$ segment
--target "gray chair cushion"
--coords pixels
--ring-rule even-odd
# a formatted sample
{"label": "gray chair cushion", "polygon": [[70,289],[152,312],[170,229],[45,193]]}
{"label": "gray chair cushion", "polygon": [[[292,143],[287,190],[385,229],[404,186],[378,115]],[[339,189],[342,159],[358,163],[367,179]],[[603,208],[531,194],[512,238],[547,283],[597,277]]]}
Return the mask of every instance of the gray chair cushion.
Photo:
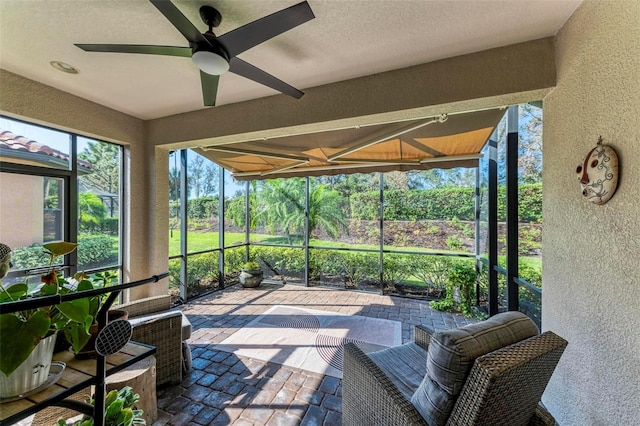
{"label": "gray chair cushion", "polygon": [[181,315],[182,317],[182,334],[181,332],[182,337],[181,340],[188,340],[191,335],[192,327],[190,322],[186,316],[182,312],[175,310],[171,311],[166,311],[144,315],[133,318],[129,318],[129,321],[132,325],[134,327],[139,324],[143,324],[158,320],[167,317]]}
{"label": "gray chair cushion", "polygon": [[403,345],[390,348],[368,354],[369,357],[386,375],[398,388],[409,401],[419,385],[426,372],[427,351],[414,343],[414,341]]}
{"label": "gray chair cushion", "polygon": [[410,400],[419,412],[431,426],[445,424],[453,408],[455,401],[463,386],[471,368],[476,358],[503,347],[538,334],[539,330],[533,321],[520,312],[506,312],[495,316],[487,320],[460,328],[435,333],[432,337],[429,346],[426,367],[426,375]]}

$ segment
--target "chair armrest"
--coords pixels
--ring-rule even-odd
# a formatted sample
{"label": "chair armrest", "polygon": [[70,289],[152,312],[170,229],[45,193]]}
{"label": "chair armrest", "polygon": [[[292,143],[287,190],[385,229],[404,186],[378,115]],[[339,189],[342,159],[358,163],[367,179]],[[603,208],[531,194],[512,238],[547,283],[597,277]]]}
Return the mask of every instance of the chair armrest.
{"label": "chair armrest", "polygon": [[152,313],[168,310],[171,308],[171,296],[167,294],[168,295],[153,296],[114,306],[114,309],[119,309],[126,310],[131,318]]}
{"label": "chair armrest", "polygon": [[343,404],[342,417],[342,426],[355,426],[380,424],[389,425],[393,424],[402,425],[426,425],[426,423],[409,400],[408,401],[398,389],[378,366],[361,350],[354,343],[347,343],[344,347],[342,387],[343,391],[342,400]]}
{"label": "chair armrest", "polygon": [[540,401],[535,410],[533,415],[530,420],[528,426],[555,426],[558,424],[552,414],[548,412],[548,411]]}
{"label": "chair armrest", "polygon": [[133,326],[133,331],[132,340],[154,346],[156,347],[156,369],[157,373],[156,380],[157,385],[161,385],[167,383],[179,383],[182,379],[182,313],[178,311],[168,311],[163,313],[152,315],[148,317],[141,317],[129,319]]}
{"label": "chair armrest", "polygon": [[434,331],[425,326],[421,325],[416,325],[414,328],[414,339],[415,343],[424,349],[428,351],[428,346]]}

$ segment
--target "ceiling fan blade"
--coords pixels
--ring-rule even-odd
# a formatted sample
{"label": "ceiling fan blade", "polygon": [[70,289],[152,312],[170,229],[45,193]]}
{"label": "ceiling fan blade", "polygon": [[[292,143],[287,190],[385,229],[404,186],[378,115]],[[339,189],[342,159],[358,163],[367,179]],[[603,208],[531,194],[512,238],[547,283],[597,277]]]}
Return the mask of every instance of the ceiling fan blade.
{"label": "ceiling fan blade", "polygon": [[105,44],[74,44],[78,47],[86,51],[93,52],[133,53],[140,54],[152,54],[169,56],[188,57],[192,57],[192,52],[191,48],[185,47],[164,46],[142,45]]}
{"label": "ceiling fan blade", "polygon": [[219,79],[219,75],[212,75],[205,73],[201,71],[200,73],[203,97],[205,106],[215,106],[218,86]]}
{"label": "ceiling fan blade", "polygon": [[271,75],[252,65],[234,56],[229,62],[230,66],[229,70],[234,73],[261,84],[298,99],[304,95],[304,92],[297,89]]}
{"label": "ceiling fan blade", "polygon": [[167,0],[149,0],[173,25],[177,29],[178,29],[189,42],[197,43],[198,42],[205,42],[209,44],[208,40],[204,37],[202,35],[198,29],[187,19],[171,1]]}
{"label": "ceiling fan blade", "polygon": [[308,3],[305,1],[257,20],[217,37],[226,49],[231,58],[259,44],[308,21],[315,17]]}

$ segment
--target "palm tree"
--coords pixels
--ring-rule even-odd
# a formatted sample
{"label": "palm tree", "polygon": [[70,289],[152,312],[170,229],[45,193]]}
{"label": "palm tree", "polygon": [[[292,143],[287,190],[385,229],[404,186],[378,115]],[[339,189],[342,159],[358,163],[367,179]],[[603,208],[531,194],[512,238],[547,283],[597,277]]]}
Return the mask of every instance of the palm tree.
{"label": "palm tree", "polygon": [[[303,179],[295,178],[291,179],[278,179],[262,182],[259,198],[258,212],[254,218],[254,223],[261,222],[265,224],[269,230],[273,232],[281,228],[291,245],[293,235],[300,235],[303,231],[305,223],[305,187]],[[330,189],[325,185],[320,185],[311,189],[309,196],[309,219],[308,238],[315,229],[322,229],[330,236],[334,238],[338,236],[341,228],[347,229],[344,211],[340,207],[341,198],[338,192]]]}

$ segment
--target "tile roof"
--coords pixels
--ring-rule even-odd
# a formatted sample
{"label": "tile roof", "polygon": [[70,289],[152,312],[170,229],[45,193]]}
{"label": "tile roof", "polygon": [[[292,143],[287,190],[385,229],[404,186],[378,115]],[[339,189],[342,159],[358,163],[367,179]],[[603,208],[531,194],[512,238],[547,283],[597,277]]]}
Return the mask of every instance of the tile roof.
{"label": "tile roof", "polygon": [[[0,153],[6,149],[12,150],[17,152],[34,154],[33,161],[46,162],[48,156],[58,161],[59,162],[69,162],[69,155],[38,142],[33,140],[30,140],[23,136],[13,134],[12,132],[0,129]],[[84,160],[78,159],[78,166],[90,171],[93,165],[89,162]]]}

